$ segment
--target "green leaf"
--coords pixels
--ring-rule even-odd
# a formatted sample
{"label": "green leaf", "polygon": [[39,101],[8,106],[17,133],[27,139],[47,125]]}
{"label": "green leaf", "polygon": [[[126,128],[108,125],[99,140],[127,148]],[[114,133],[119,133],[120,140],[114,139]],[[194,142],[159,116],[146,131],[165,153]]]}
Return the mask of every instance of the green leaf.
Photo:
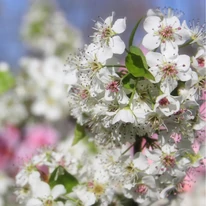
{"label": "green leaf", "polygon": [[130,35],[129,42],[129,47],[132,46],[134,37],[137,29],[141,21],[144,17],[142,17],[136,24],[132,31]]}
{"label": "green leaf", "polygon": [[122,83],[124,88],[129,89],[131,89],[131,91],[134,87],[135,83],[135,79],[137,79],[131,74],[129,73],[125,75],[122,79]]}
{"label": "green leaf", "polygon": [[72,188],[77,185],[79,184],[78,180],[72,175],[65,170],[62,166],[60,166],[56,168],[52,173],[49,180],[49,184],[51,187],[52,188],[56,185],[60,184],[64,185],[65,188],[67,192],[68,193],[72,192]]}
{"label": "green leaf", "polygon": [[13,87],[15,83],[14,77],[12,75],[9,71],[0,71],[0,94],[1,94],[5,92]]}
{"label": "green leaf", "polygon": [[72,145],[72,146],[76,144],[86,136],[86,135],[85,131],[84,126],[80,125],[81,124],[76,124],[76,125],[74,133],[74,139]]}
{"label": "green leaf", "polygon": [[149,69],[148,68],[147,62],[145,56],[140,48],[133,46],[131,46],[129,51],[134,54],[138,56],[140,56],[141,59],[144,67],[145,69]]}
{"label": "green leaf", "polygon": [[151,80],[155,81],[155,79],[153,75],[148,71],[150,70],[145,70],[145,74],[144,77]]}
{"label": "green leaf", "polygon": [[143,63],[141,57],[136,55],[132,53],[130,53],[126,56],[125,63],[127,68],[130,73],[135,77],[144,77],[145,71]]}
{"label": "green leaf", "polygon": [[125,62],[127,63],[125,63],[128,70],[134,77],[143,77],[148,79],[155,80],[152,74],[149,72],[148,67],[145,56],[144,55],[140,49],[136,47],[132,46],[131,45],[128,55],[126,57]]}

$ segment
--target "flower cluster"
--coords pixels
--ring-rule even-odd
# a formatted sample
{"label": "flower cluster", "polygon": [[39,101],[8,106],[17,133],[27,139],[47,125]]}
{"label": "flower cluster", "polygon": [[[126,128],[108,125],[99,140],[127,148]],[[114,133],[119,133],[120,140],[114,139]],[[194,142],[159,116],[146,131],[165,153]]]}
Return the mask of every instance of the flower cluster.
{"label": "flower cluster", "polygon": [[[142,19],[137,24],[131,34],[129,41],[128,48],[119,35],[126,30],[126,18],[121,18],[114,21],[114,13],[104,20],[95,22],[94,31],[91,44],[85,46],[78,54],[70,56],[65,70],[68,89],[69,112],[77,121],[73,144],[89,135],[91,141],[99,148],[95,155],[89,155],[88,150],[77,158],[67,150],[66,155],[63,150],[46,150],[33,157],[30,161],[16,176],[16,183],[19,188],[16,192],[19,202],[31,206],[56,205],[60,206],[97,205],[126,205],[121,202],[126,201],[128,206],[137,203],[145,205],[150,205],[155,202],[186,191],[193,185],[196,179],[189,178],[193,175],[204,174],[206,161],[204,152],[205,146],[205,127],[206,123],[205,110],[205,96],[206,92],[205,65],[206,55],[205,32],[201,27],[189,28],[185,21],[181,22],[180,17],[176,12],[169,8],[166,12],[159,10],[149,10],[143,22],[143,27],[146,32],[141,44],[148,50],[144,55],[141,49],[133,45],[134,35]],[[181,48],[186,46],[195,50],[196,54],[192,56],[184,52]],[[122,58],[118,61],[113,57],[117,55],[125,54],[125,64],[120,64]],[[76,150],[83,151],[77,146]]]}
{"label": "flower cluster", "polygon": [[73,51],[77,50],[82,44],[81,36],[79,31],[72,25],[67,21],[62,11],[58,8],[54,1],[42,0],[37,0],[30,2],[30,6],[28,11],[24,19],[24,22],[21,30],[22,36],[27,44],[30,50],[36,54],[40,55],[44,57],[48,57],[54,55],[60,57],[66,58],[68,54],[68,50]]}

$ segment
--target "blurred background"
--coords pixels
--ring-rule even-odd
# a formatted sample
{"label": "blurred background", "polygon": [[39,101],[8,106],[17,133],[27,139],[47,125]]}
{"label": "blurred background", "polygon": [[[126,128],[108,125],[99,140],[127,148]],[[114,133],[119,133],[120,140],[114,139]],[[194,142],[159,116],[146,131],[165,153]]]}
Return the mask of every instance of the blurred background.
{"label": "blurred background", "polygon": [[[199,19],[201,23],[205,23],[205,15],[206,5],[205,0],[51,0],[49,1],[55,3],[56,7],[63,12],[67,20],[73,25],[81,31],[84,42],[89,44],[89,37],[92,33],[93,20],[97,20],[99,15],[104,19],[114,11],[115,11],[117,17],[127,17],[127,29],[123,36],[124,40],[126,40],[131,30],[139,18],[144,15],[149,8],[164,7],[171,7],[180,10],[185,14],[184,17],[187,21],[195,19],[195,20]],[[28,52],[26,47],[22,40],[20,32],[23,22],[32,2],[37,0],[0,0],[0,61],[5,61],[12,65],[12,70],[16,71],[19,58],[26,54]]]}

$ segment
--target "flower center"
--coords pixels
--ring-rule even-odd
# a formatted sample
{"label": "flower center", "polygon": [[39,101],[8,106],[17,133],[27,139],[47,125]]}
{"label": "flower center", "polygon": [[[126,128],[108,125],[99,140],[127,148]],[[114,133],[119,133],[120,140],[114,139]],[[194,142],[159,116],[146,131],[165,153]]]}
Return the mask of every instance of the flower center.
{"label": "flower center", "polygon": [[95,195],[100,196],[105,192],[105,185],[98,183],[90,182],[89,181],[88,186],[91,192],[93,192]]}
{"label": "flower center", "polygon": [[52,200],[47,200],[44,204],[44,206],[52,206]]}
{"label": "flower center", "polygon": [[141,184],[137,186],[135,190],[135,192],[140,194],[143,195],[147,193],[148,189],[148,187],[146,185],[142,184]]}
{"label": "flower center", "polygon": [[167,168],[173,168],[175,166],[176,162],[175,158],[173,158],[175,157],[171,155],[168,155],[164,156],[164,158],[162,160],[163,165]]}
{"label": "flower center", "polygon": [[159,34],[161,38],[161,41],[164,42],[166,41],[164,40],[174,40],[173,32],[174,34],[173,29],[171,26],[167,26],[165,27],[160,30],[159,29]]}
{"label": "flower center", "polygon": [[79,94],[81,98],[82,100],[83,98],[83,100],[87,98],[89,94],[88,90],[84,89],[85,90],[82,90]]}
{"label": "flower center", "polygon": [[166,106],[171,103],[169,101],[165,96],[164,99],[163,97],[160,101],[159,99],[159,104],[162,106]]}
{"label": "flower center", "polygon": [[89,67],[93,70],[91,71],[97,71],[101,69],[102,68],[102,64],[98,62],[95,60],[93,62],[89,63]]}
{"label": "flower center", "polygon": [[133,173],[135,170],[133,163],[130,163],[127,167],[126,165],[126,169],[127,173]]}
{"label": "flower center", "polygon": [[175,77],[178,72],[177,71],[174,65],[167,65],[163,67],[162,66],[163,78],[170,77]]}
{"label": "flower center", "polygon": [[205,65],[205,59],[201,57],[199,58],[197,58],[198,66],[200,67],[204,67]]}
{"label": "flower center", "polygon": [[106,27],[108,28],[104,28],[102,32],[101,38],[103,39],[107,39],[113,36],[114,34],[114,33],[110,27]]}
{"label": "flower center", "polygon": [[117,81],[113,81],[107,85],[106,88],[106,89],[112,91],[110,92],[115,92],[115,93],[119,91],[118,85],[119,87],[119,82]]}

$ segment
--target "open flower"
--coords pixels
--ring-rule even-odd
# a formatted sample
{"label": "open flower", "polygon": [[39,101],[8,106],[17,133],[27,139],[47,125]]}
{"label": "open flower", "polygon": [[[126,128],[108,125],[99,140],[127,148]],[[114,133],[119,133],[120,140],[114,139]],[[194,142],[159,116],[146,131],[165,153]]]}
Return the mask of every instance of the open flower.
{"label": "open flower", "polygon": [[182,45],[188,38],[188,34],[186,30],[181,27],[179,19],[175,16],[166,17],[161,19],[159,16],[150,16],[145,19],[145,20],[143,25],[145,30],[148,34],[145,35],[142,42],[143,46],[150,50],[153,50],[161,46],[161,51],[170,55],[177,54],[178,50],[178,45]]}
{"label": "open flower", "polygon": [[156,83],[161,82],[160,85],[161,90],[165,93],[171,93],[177,86],[177,80],[186,81],[190,80],[192,75],[192,72],[190,68],[190,57],[186,55],[179,55],[174,58],[171,58],[167,56],[157,52],[148,52],[146,56],[147,62],[150,67],[149,71],[153,74]]}
{"label": "open flower", "polygon": [[32,198],[28,201],[26,205],[29,206],[42,206],[49,205],[60,206],[63,204],[59,202],[59,203],[55,201],[58,197],[66,193],[66,190],[63,185],[57,185],[51,190],[50,186],[46,183],[42,181],[36,181],[35,184],[32,185],[32,194],[33,192]]}
{"label": "open flower", "polygon": [[178,100],[171,96],[166,94],[164,94],[159,96],[158,96],[156,100],[156,103],[154,107],[154,109],[156,112],[158,108],[165,116],[173,115],[171,114],[173,114],[178,111],[179,111],[180,107],[180,102]]}
{"label": "open flower", "polygon": [[103,23],[98,21],[96,23],[94,28],[96,31],[93,36],[94,38],[94,42],[101,45],[104,49],[104,50],[108,52],[108,56],[112,57],[113,53],[120,54],[121,54],[124,52],[125,48],[125,44],[119,36],[116,35],[119,34],[125,31],[126,27],[126,18],[117,19],[112,26],[114,12],[112,12],[112,15],[106,18]]}

